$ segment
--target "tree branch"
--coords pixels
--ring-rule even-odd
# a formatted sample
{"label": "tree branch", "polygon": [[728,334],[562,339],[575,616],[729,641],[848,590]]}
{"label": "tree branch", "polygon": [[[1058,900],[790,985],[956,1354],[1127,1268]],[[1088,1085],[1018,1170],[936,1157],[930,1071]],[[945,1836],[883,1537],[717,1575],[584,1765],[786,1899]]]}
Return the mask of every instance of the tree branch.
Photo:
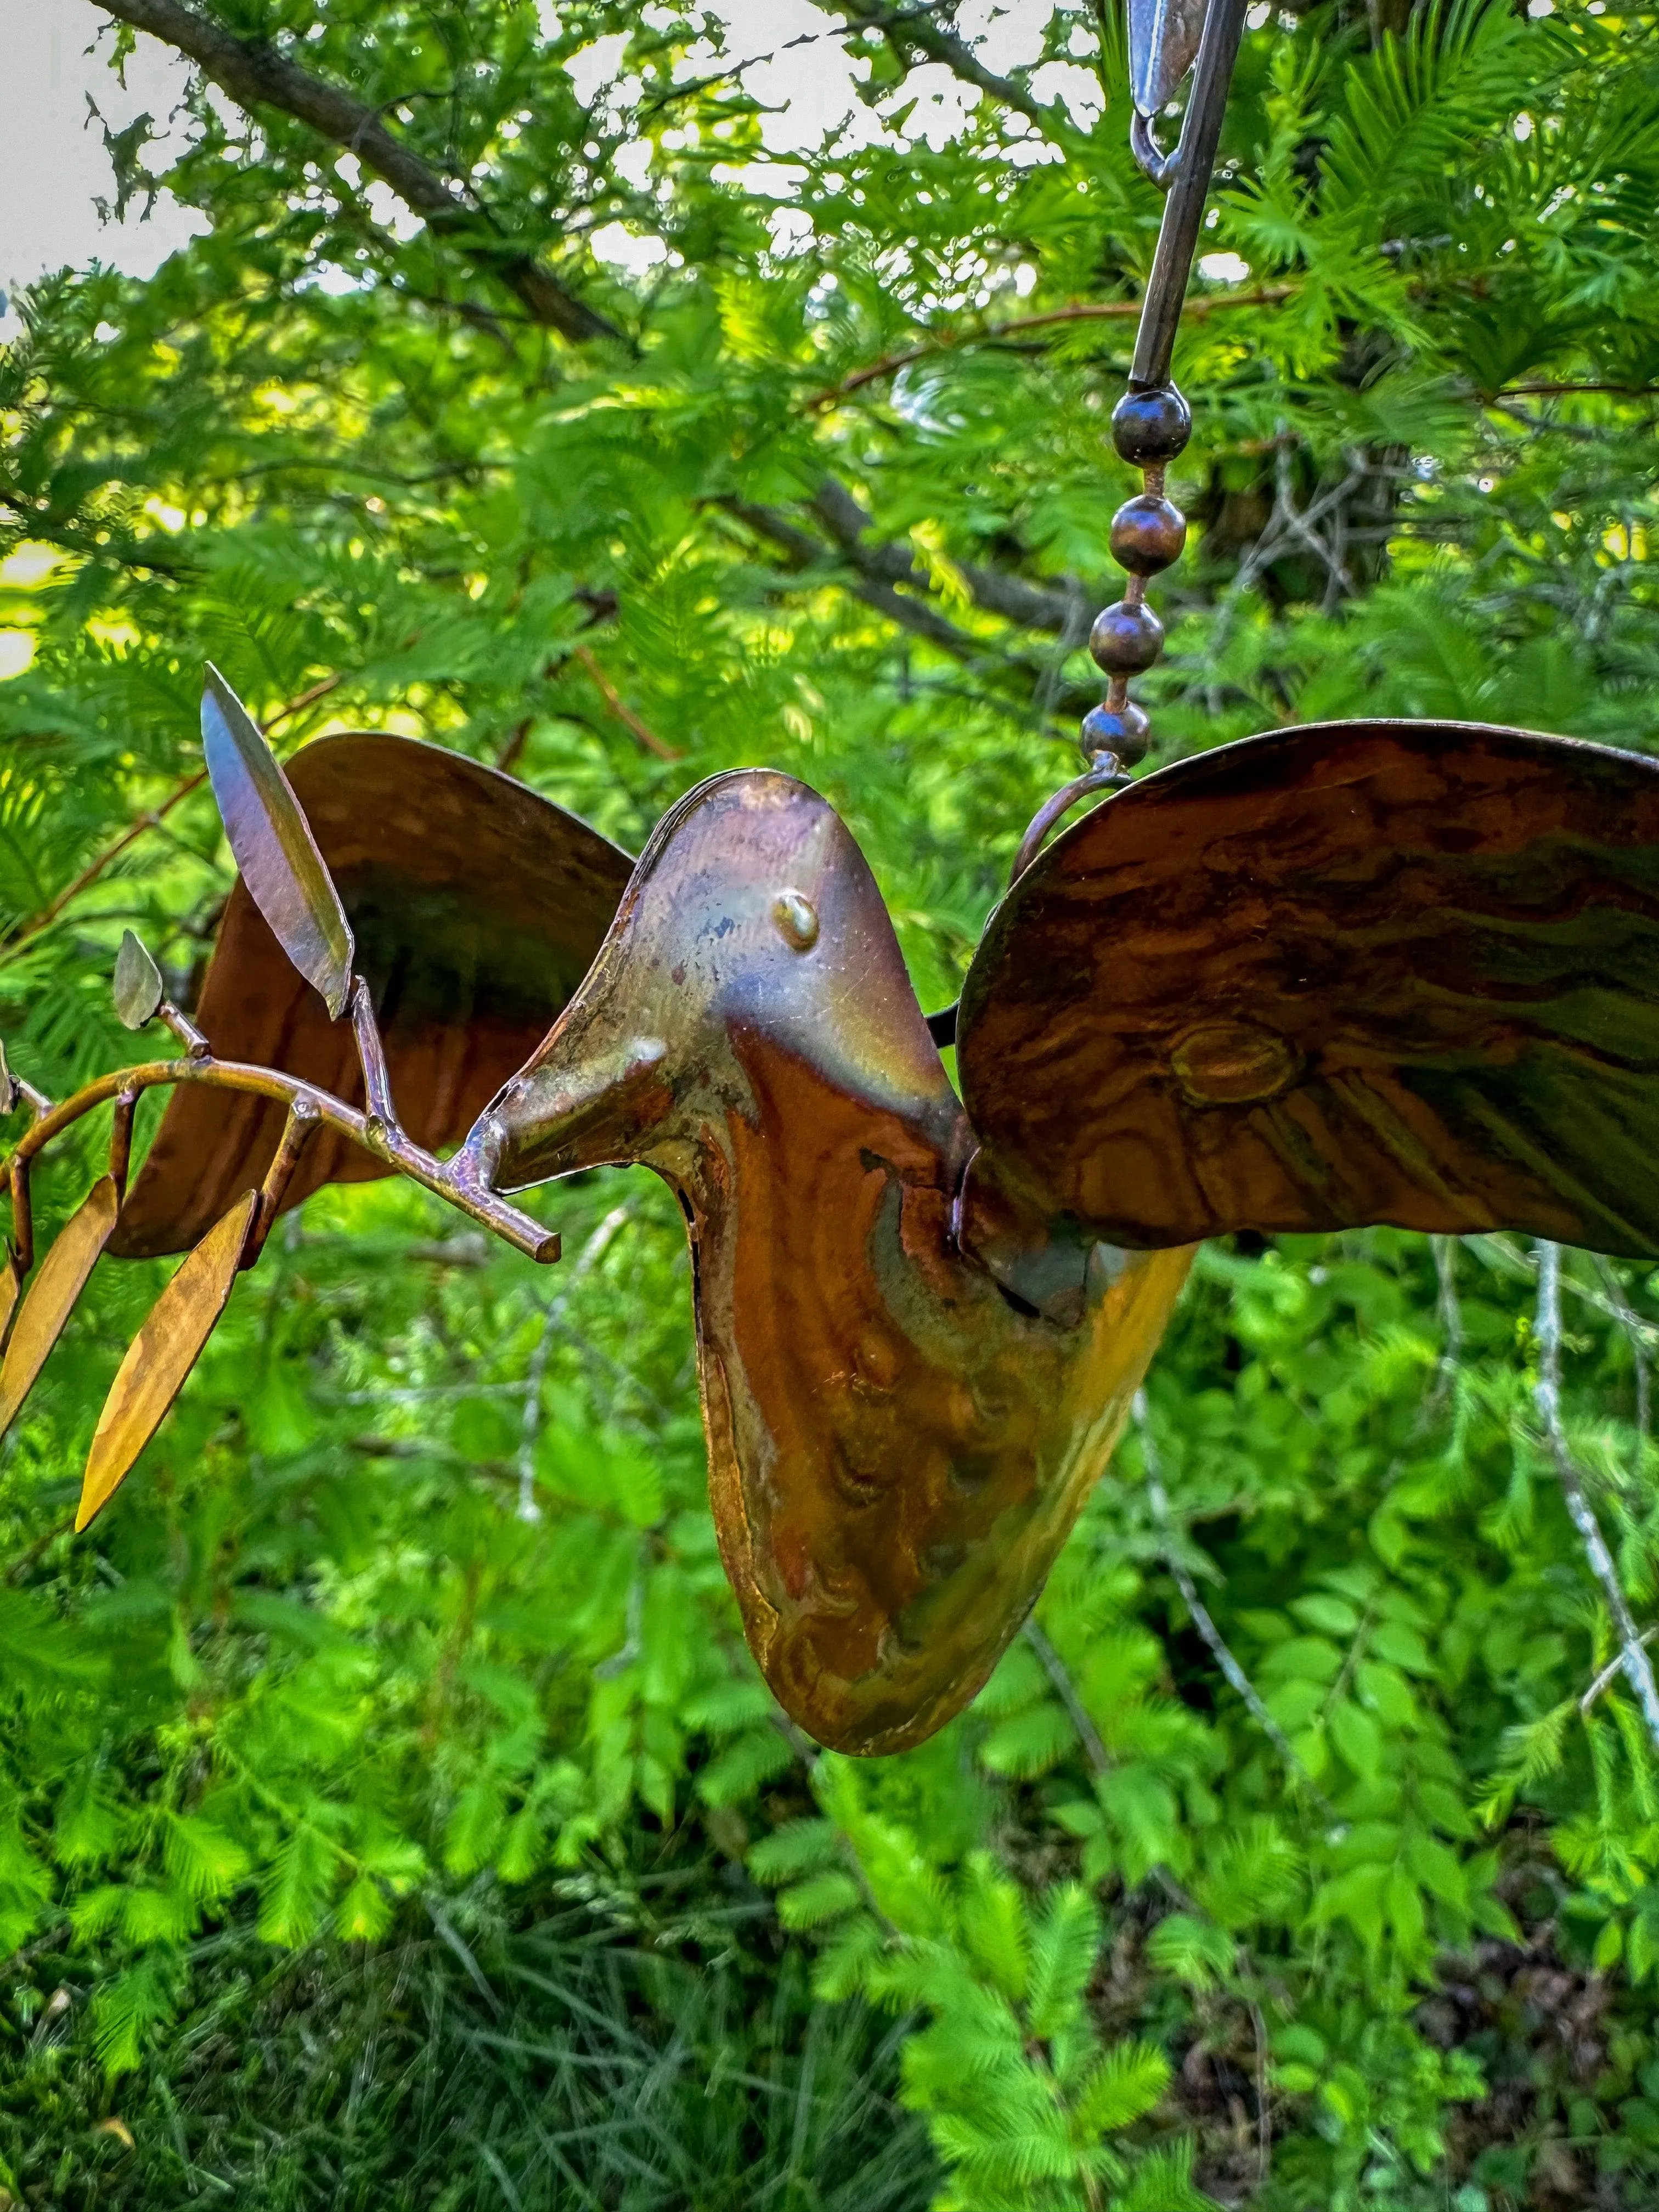
{"label": "tree branch", "polygon": [[1560,1251],[1555,1243],[1539,1239],[1536,1325],[1540,1361],[1534,1401],[1571,1518],[1580,1534],[1590,1567],[1601,1586],[1620,1644],[1619,1663],[1638,1703],[1655,1746],[1659,1748],[1659,1692],[1643,1638],[1638,1632],[1614,1565],[1568,1445],[1560,1410]]}
{"label": "tree branch", "polygon": [[[897,592],[890,580],[896,546],[868,548],[859,544],[839,547],[860,580],[850,586],[854,596],[900,626],[923,638],[960,662],[976,665],[995,656],[987,643],[945,620],[927,605]],[[756,534],[778,548],[790,569],[799,572],[826,564],[833,556],[831,549],[770,508],[728,495],[717,503]],[[908,552],[904,554],[902,572],[925,588],[929,580],[913,570]]]}
{"label": "tree branch", "polygon": [[896,19],[874,0],[828,0],[828,3],[860,29],[884,34],[902,58],[907,46],[947,67],[957,78],[1030,119],[1047,134],[1052,136],[1054,117],[1028,89],[986,69],[964,41],[919,11]]}
{"label": "tree branch", "polygon": [[[24,943],[46,930],[81,893],[90,887],[131,845],[157,826],[206,780],[208,772],[205,768],[190,772],[153,808],[140,815],[41,910],[21,923],[0,955],[0,964],[5,964]],[[276,711],[262,726],[267,734],[279,724],[331,693],[345,680],[337,673],[323,679]]]}
{"label": "tree branch", "polygon": [[[928,592],[934,588],[933,576],[916,565],[912,546],[893,541],[870,543],[867,535],[875,529],[874,519],[838,480],[826,479],[810,504],[849,562],[872,580]],[[1081,586],[1068,590],[1032,585],[1023,579],[975,563],[961,561],[955,564],[976,605],[1022,628],[1069,635],[1077,631],[1080,598],[1089,596]],[[1103,585],[1096,595],[1105,596]]]}
{"label": "tree branch", "polygon": [[[1085,321],[1137,321],[1142,310],[1140,300],[1082,302],[957,332],[940,332],[848,374],[839,384],[816,396],[810,404],[817,410],[925,358],[963,346],[988,344],[1018,334]],[[1183,302],[1182,317],[1200,320],[1224,309],[1277,304],[1293,296],[1301,288],[1293,283],[1257,287],[1249,291],[1198,295]]]}
{"label": "tree branch", "polygon": [[1164,1557],[1194,1623],[1224,1675],[1273,1747],[1292,1779],[1306,1790],[1323,1815],[1334,1824],[1340,1816],[1316,1784],[1229,1646],[1200,1596],[1192,1577],[1180,1559],[1145,1392],[1140,1389],[1133,1401],[1133,1418],[1139,1437],[1146,1475],[1148,1498],[1163,1540]]}
{"label": "tree branch", "polygon": [[579,300],[541,262],[499,235],[481,236],[489,221],[465,204],[438,171],[390,133],[377,110],[303,70],[268,43],[240,40],[211,20],[172,0],[93,0],[106,14],[161,40],[185,55],[243,108],[274,107],[349,152],[389,185],[436,235],[450,239],[516,295],[535,323],[555,329],[573,343],[623,336],[615,325]]}

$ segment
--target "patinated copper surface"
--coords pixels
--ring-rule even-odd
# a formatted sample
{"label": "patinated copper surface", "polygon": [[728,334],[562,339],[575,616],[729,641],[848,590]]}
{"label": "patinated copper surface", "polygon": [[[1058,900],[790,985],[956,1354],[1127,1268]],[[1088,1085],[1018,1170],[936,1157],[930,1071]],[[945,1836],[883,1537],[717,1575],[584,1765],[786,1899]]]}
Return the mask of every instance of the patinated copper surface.
{"label": "patinated copper surface", "polygon": [[[322,738],[292,761],[289,778],[343,903],[379,1012],[393,1094],[409,1137],[430,1151],[459,1139],[495,1090],[532,1052],[590,963],[629,876],[630,859],[588,827],[509,778],[437,747],[372,732]],[[218,1058],[279,1068],[355,1104],[363,1097],[352,1027],[331,1021],[321,998],[293,967],[240,880],[227,907],[196,1018]],[[175,1251],[191,1246],[243,1190],[263,1180],[282,1136],[284,1105],[201,1085],[176,1092],[125,1207],[111,1249],[128,1257]],[[327,1128],[313,1140],[283,1200],[292,1206],[325,1182],[378,1176],[388,1167]]]}
{"label": "patinated copper surface", "polygon": [[861,1753],[897,1750],[924,1738],[973,1697],[1024,1618],[1111,1448],[1185,1274],[1187,1255],[1100,1255],[1075,1326],[1057,1326],[1010,1297],[959,1248],[952,1217],[973,1140],[913,993],[884,902],[861,854],[828,804],[787,776],[749,770],[706,784],[666,817],[647,848],[593,970],[536,1057],[494,1104],[467,1148],[503,1188],[604,1162],[643,1162],[669,1180],[686,1211],[693,1250],[702,1384],[716,1528],[752,1649],[784,1708],[821,1742]]}
{"label": "patinated copper surface", "polygon": [[1449,1233],[1510,1227],[1617,1254],[1651,1255],[1659,1242],[1659,766],[1642,757],[1523,732],[1468,726],[1376,722],[1307,726],[1227,747],[1149,776],[1072,828],[1018,881],[991,921],[963,988],[957,1058],[967,1110],[1000,1173],[1040,1215],[1073,1214],[1094,1231],[1135,1244],[1177,1244],[1237,1229],[1321,1230],[1377,1221]]}

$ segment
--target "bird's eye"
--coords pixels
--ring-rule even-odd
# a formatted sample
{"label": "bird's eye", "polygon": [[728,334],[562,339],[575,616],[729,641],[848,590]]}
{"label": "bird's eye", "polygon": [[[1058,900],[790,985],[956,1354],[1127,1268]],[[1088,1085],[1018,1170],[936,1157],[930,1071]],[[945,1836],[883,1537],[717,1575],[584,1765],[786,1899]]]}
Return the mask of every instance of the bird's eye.
{"label": "bird's eye", "polygon": [[791,889],[781,891],[775,901],[772,911],[775,924],[786,942],[797,951],[806,951],[816,943],[819,932],[819,923],[817,912],[811,902],[799,891]]}

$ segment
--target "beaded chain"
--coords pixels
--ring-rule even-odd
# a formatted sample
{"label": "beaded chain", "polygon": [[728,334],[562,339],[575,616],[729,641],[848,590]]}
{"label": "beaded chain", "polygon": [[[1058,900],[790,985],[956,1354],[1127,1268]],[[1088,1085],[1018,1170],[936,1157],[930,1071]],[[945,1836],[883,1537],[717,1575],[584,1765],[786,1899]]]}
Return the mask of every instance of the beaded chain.
{"label": "beaded chain", "polygon": [[1144,759],[1150,742],[1147,713],[1127,697],[1128,679],[1155,664],[1165,641],[1164,625],[1145,600],[1147,580],[1174,563],[1184,548],[1187,520],[1164,492],[1168,466],[1187,445],[1191,426],[1190,409],[1172,381],[1139,389],[1133,381],[1110,417],[1113,441],[1121,459],[1143,470],[1143,490],[1119,507],[1111,522],[1109,543],[1112,557],[1130,576],[1123,598],[1099,612],[1090,633],[1090,653],[1109,680],[1104,701],[1088,713],[1081,724],[1081,750],[1091,767],[1106,765],[1102,757],[1109,754],[1123,768]]}

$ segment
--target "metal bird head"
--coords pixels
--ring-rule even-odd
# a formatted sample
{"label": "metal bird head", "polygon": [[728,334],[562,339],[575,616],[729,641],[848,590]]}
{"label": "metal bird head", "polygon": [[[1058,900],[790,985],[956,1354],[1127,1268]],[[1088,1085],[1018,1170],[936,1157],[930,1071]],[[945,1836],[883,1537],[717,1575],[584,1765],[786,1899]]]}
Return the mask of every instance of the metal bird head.
{"label": "metal bird head", "polygon": [[665,817],[647,847],[594,964],[539,1050],[491,1103],[468,1139],[462,1171],[505,1191],[599,1164],[646,1162],[683,1181],[708,1130],[744,1107],[750,1085],[744,1061],[759,1048],[809,1060],[842,1092],[891,1100],[948,1093],[943,1070],[909,983],[884,901],[866,862],[831,806],[801,783],[774,771],[745,770],[719,776],[692,792]]}

